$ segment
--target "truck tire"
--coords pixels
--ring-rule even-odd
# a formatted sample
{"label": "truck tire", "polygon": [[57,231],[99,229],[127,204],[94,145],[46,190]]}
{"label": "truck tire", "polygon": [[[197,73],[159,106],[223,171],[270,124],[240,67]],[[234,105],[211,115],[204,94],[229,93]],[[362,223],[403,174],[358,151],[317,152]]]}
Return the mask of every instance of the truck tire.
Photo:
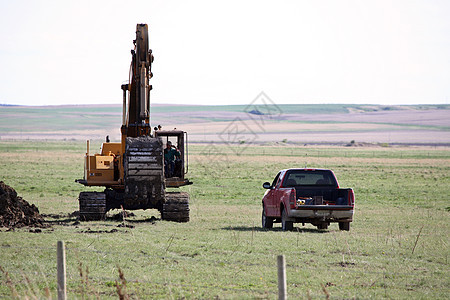
{"label": "truck tire", "polygon": [[263,204],[262,217],[262,228],[270,229],[273,228],[273,224],[274,218],[270,217],[267,217],[265,211],[264,205]]}
{"label": "truck tire", "polygon": [[320,224],[316,225],[319,230],[324,230],[328,229],[328,223],[318,223]]}
{"label": "truck tire", "polygon": [[285,209],[283,208],[281,215],[282,230],[285,231],[292,231],[293,229],[293,221],[288,221],[287,219],[287,215]]}
{"label": "truck tire", "polygon": [[339,222],[339,230],[344,231],[349,231],[350,229],[350,222]]}

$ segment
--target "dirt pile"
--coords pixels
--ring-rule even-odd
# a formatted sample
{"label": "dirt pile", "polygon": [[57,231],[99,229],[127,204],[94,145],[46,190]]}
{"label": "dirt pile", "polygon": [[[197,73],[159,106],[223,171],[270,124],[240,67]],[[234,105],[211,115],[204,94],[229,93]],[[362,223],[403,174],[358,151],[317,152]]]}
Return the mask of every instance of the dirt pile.
{"label": "dirt pile", "polygon": [[27,201],[18,196],[15,190],[0,180],[0,227],[17,228],[26,226],[35,227],[44,227],[44,220],[40,214],[38,208],[34,204],[30,205]]}

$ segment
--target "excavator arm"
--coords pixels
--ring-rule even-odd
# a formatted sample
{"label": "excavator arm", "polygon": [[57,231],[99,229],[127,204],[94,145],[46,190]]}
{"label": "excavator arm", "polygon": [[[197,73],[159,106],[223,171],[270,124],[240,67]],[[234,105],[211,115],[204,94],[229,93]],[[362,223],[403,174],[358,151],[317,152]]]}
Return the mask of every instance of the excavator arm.
{"label": "excavator arm", "polygon": [[[130,68],[130,77],[129,84],[121,85],[124,92],[122,134],[128,137],[136,137],[146,135],[150,135],[151,130],[150,125],[150,92],[152,88],[149,82],[153,75],[151,71],[151,65],[154,59],[151,48],[149,50],[148,35],[148,24],[138,24],[136,28],[136,39],[134,42],[135,48],[131,50],[132,56],[132,60]],[[126,96],[128,93],[128,102]]]}

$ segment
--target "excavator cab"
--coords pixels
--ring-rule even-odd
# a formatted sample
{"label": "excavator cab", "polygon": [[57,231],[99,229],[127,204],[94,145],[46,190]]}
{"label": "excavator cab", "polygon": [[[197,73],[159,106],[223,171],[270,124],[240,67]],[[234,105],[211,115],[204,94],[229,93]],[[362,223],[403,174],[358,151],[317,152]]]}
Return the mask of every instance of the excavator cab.
{"label": "excavator cab", "polygon": [[[173,130],[169,131],[163,130],[158,130],[154,132],[155,137],[161,138],[163,145],[165,157],[164,162],[165,180],[165,187],[178,187],[191,184],[193,183],[184,177],[188,172],[188,159],[187,136],[187,132],[179,130]],[[175,149],[177,153],[173,161],[169,161],[165,158],[167,157],[168,145]]]}

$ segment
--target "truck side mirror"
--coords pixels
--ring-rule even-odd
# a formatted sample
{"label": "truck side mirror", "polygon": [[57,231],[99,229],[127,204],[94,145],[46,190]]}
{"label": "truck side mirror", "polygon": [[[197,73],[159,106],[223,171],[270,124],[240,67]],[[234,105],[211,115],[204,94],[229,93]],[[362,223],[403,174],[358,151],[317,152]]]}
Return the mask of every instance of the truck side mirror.
{"label": "truck side mirror", "polygon": [[271,187],[271,184],[268,182],[264,182],[263,184],[263,188],[268,189],[272,188]]}

